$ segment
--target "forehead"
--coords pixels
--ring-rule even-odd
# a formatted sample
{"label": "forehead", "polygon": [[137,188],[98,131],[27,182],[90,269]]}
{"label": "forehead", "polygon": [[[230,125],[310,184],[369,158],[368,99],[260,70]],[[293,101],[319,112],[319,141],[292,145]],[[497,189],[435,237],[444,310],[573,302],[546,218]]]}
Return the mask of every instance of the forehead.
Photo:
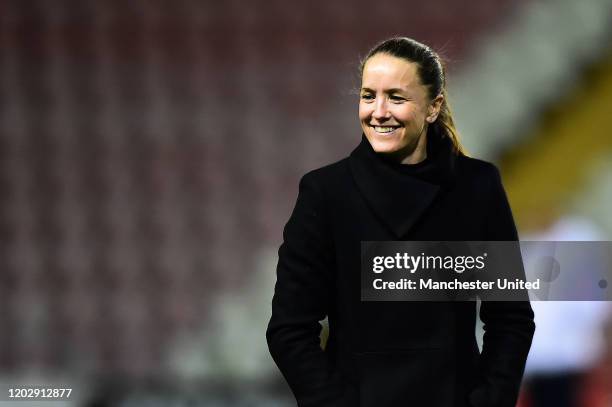
{"label": "forehead", "polygon": [[416,63],[407,61],[403,59],[386,54],[377,54],[367,60],[363,70],[362,83],[362,87],[372,88],[372,89],[381,87],[388,88],[404,88],[408,89],[422,86],[418,74],[418,66]]}

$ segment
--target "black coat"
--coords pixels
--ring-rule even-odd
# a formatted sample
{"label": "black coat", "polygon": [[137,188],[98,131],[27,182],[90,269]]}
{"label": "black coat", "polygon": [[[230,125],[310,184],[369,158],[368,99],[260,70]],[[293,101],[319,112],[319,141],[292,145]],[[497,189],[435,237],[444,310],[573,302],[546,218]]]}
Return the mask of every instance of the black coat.
{"label": "black coat", "polygon": [[[491,163],[455,154],[448,140],[433,134],[428,137],[428,160],[409,166],[388,162],[373,151],[366,137],[348,158],[306,174],[301,180],[296,206],[284,230],[284,242],[280,248],[276,284],[267,336],[271,354],[290,386],[300,407],[315,406],[415,407],[514,406],[535,327],[529,302],[483,302],[480,313],[485,329],[483,351],[479,353],[475,337],[476,302],[360,302],[360,241],[416,240],[471,241],[517,240],[517,233],[498,170]],[[319,346],[320,321],[328,316],[329,336],[325,350]]]}

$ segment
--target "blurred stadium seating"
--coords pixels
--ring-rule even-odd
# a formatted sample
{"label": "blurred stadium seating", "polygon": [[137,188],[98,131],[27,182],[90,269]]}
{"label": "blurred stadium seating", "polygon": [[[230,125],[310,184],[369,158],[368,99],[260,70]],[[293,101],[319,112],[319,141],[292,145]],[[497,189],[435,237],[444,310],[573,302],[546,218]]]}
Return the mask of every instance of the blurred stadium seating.
{"label": "blurred stadium seating", "polygon": [[[375,42],[391,35],[408,35],[436,47],[448,60],[451,74],[463,75],[487,36],[506,28],[530,1],[474,1],[469,4],[448,0],[436,2],[398,1],[309,2],[181,1],[163,2],[5,0],[0,3],[0,226],[0,375],[11,379],[32,371],[48,377],[74,377],[85,383],[110,383],[83,396],[83,401],[108,398],[107,389],[147,388],[145,384],[216,378],[214,371],[176,366],[178,346],[193,347],[203,353],[219,302],[235,297],[248,310],[249,282],[257,281],[262,256],[277,246],[297,191],[298,178],[308,170],[344,157],[359,141],[354,90],[358,61]],[[208,393],[220,388],[217,405],[275,405],[257,392],[280,393],[277,374],[242,376],[230,369]],[[233,376],[245,388],[254,380],[250,402],[222,393]],[[501,154],[512,144],[506,140],[485,152]],[[247,337],[263,341],[263,328],[256,325]],[[472,118],[467,107],[458,117]],[[273,270],[273,260],[263,263]]]}

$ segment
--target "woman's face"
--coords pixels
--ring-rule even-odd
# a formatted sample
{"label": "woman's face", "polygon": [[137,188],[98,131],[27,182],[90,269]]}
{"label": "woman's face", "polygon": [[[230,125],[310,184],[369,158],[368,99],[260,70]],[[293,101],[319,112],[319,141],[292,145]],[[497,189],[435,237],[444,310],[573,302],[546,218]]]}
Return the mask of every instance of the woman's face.
{"label": "woman's face", "polygon": [[436,97],[433,101],[429,100],[427,88],[420,83],[417,64],[386,54],[376,54],[369,59],[364,66],[360,93],[359,116],[362,129],[375,152],[393,155],[399,162],[410,164],[419,162],[426,158],[426,141],[427,125],[435,120],[439,112],[442,101],[442,96]]}

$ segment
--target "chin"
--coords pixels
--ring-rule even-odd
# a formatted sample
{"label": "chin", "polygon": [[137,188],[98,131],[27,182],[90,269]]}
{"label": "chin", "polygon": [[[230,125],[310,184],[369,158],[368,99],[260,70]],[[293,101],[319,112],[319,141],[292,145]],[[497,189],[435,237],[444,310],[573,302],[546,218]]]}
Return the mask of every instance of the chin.
{"label": "chin", "polygon": [[393,139],[389,139],[385,140],[378,136],[368,136],[367,138],[371,145],[373,149],[376,153],[386,153],[384,154],[394,153],[402,149],[401,143],[397,140]]}

